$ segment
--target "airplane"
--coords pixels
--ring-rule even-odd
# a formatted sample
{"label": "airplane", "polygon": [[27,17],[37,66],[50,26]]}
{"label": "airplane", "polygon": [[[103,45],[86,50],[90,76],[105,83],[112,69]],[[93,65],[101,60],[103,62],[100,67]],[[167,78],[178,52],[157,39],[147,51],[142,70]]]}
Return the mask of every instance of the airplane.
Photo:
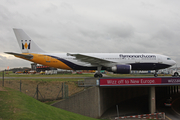
{"label": "airplane", "polygon": [[102,73],[99,71],[104,70],[106,70],[114,73],[123,74],[130,74],[132,69],[133,70],[155,70],[155,72],[154,76],[157,77],[158,75],[157,73],[159,69],[162,69],[170,67],[176,64],[176,62],[167,56],[158,54],[148,53],[50,53],[46,52],[39,47],[22,29],[13,28],[13,30],[17,39],[20,48],[22,53],[9,52],[5,52],[5,53],[13,55],[16,57],[30,61],[39,64],[56,68],[70,70],[97,70],[97,71],[94,75],[94,77],[103,77]]}

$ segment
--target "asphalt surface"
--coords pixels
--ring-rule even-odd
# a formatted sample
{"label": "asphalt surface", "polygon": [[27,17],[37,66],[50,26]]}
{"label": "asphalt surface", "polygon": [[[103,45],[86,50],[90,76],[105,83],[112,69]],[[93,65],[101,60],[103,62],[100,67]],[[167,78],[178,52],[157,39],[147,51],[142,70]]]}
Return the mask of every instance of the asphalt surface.
{"label": "asphalt surface", "polygon": [[180,120],[180,95],[178,92],[177,94],[171,95],[172,99],[172,106],[170,107],[165,106],[164,103],[165,102],[167,98],[168,98],[170,97],[166,97],[162,99],[157,101],[157,111],[160,112],[165,112],[166,118],[166,119],[171,120]]}

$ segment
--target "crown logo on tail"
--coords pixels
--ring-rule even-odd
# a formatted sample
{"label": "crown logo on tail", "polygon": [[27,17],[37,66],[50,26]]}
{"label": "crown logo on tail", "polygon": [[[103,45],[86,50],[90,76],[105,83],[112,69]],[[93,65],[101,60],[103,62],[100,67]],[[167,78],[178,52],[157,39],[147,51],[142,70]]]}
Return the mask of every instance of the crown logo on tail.
{"label": "crown logo on tail", "polygon": [[[27,41],[29,40],[21,40],[22,46],[23,51],[25,49],[30,49],[31,45],[31,40]],[[24,43],[24,41],[25,41],[25,42]]]}

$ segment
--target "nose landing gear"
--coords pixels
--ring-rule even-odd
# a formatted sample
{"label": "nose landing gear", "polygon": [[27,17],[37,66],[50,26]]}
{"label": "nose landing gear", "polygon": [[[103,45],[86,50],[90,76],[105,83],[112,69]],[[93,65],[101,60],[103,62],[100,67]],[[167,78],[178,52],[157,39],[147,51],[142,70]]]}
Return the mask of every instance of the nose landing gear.
{"label": "nose landing gear", "polygon": [[157,73],[158,71],[159,70],[155,70],[154,78],[155,77],[159,76],[158,75]]}

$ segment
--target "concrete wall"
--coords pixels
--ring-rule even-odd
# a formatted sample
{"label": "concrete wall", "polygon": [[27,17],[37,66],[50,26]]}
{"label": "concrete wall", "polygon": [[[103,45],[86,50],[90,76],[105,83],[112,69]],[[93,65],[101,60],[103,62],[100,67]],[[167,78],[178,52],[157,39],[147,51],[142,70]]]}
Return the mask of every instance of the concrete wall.
{"label": "concrete wall", "polygon": [[51,106],[53,106],[66,110],[72,112],[87,116],[95,118],[98,118],[99,116],[99,104],[98,95],[99,97],[98,93],[99,87],[92,87],[88,89],[87,89],[84,91],[68,98],[68,99],[63,100],[56,103]]}
{"label": "concrete wall", "polygon": [[83,115],[95,118],[99,118],[106,110],[112,106],[125,100],[126,100],[140,96],[147,95],[148,93],[148,87],[111,87],[113,88],[107,87],[108,88],[100,87],[92,87],[88,89],[69,98],[56,103],[51,106],[53,106],[69,111]]}

